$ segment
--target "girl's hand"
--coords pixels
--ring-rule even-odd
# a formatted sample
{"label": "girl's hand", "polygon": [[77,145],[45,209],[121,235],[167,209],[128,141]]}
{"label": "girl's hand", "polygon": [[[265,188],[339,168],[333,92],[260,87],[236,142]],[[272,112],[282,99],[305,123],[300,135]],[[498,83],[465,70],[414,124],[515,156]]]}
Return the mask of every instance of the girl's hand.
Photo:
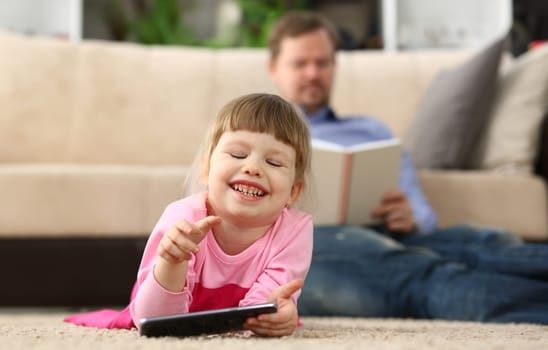
{"label": "girl's hand", "polygon": [[171,263],[179,263],[183,261],[188,261],[192,257],[192,253],[198,253],[198,245],[212,227],[220,223],[221,219],[216,216],[208,216],[203,219],[193,224],[185,220],[182,220],[168,230],[163,236],[159,243],[157,252],[160,257]]}
{"label": "girl's hand", "polygon": [[271,314],[263,314],[252,318],[248,318],[244,324],[244,328],[252,331],[258,335],[269,337],[278,337],[292,334],[296,329],[298,322],[298,315],[297,308],[290,296],[301,289],[304,283],[303,279],[297,279],[276,288],[270,295],[269,300],[277,302],[278,308],[278,312]]}

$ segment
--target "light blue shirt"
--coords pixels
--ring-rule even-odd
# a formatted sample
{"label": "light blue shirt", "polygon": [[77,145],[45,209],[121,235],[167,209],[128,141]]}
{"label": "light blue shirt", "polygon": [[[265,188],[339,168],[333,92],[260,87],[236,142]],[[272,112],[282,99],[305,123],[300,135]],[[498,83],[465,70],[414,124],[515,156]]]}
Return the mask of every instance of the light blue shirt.
{"label": "light blue shirt", "polygon": [[[307,115],[312,137],[332,142],[346,146],[350,146],[359,143],[383,140],[394,137],[388,127],[378,120],[370,117],[360,117],[338,118],[332,110],[327,107],[311,115]],[[437,225],[437,219],[434,212],[423,193],[417,178],[415,168],[408,153],[404,151],[402,155],[401,170],[399,184],[401,189],[406,195],[410,202],[413,209],[416,222],[421,232],[431,232]]]}

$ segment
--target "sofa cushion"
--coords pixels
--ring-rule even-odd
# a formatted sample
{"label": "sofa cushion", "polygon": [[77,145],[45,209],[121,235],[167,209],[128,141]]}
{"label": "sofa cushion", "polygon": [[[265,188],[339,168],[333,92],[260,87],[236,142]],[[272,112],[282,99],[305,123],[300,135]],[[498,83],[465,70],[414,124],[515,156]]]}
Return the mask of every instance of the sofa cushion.
{"label": "sofa cushion", "polygon": [[388,125],[396,137],[403,139],[414,117],[420,101],[432,80],[440,71],[454,67],[469,59],[473,53],[471,49],[461,49],[457,50],[435,50],[391,52],[371,50],[343,51],[339,52],[337,58],[337,68],[331,104],[340,116],[359,115],[366,115],[373,116]]}
{"label": "sofa cushion", "polygon": [[[268,57],[268,53],[265,49],[245,48],[226,48],[228,49],[219,50],[215,53],[213,83],[215,93],[210,97],[214,111],[218,111],[230,100],[248,93],[277,93],[276,87],[270,78],[266,68],[266,64]],[[235,69],[235,67],[246,67],[243,69]]]}
{"label": "sofa cushion", "polygon": [[499,64],[504,46],[504,39],[500,39],[481,51],[468,61],[457,67],[439,74],[429,87],[421,103],[415,119],[406,137],[405,145],[418,168],[440,168],[459,169],[470,168],[472,159],[470,155],[475,149],[484,128],[491,103]]}
{"label": "sofa cushion", "polygon": [[528,240],[537,241],[548,241],[548,233],[546,229],[548,224],[546,194],[546,185],[541,177],[529,175],[517,176],[507,176],[479,170],[436,170],[424,169],[419,171],[419,178],[425,194],[437,214],[440,226],[445,227],[457,224],[468,223],[483,226],[497,227],[508,230]]}
{"label": "sofa cushion", "polygon": [[548,45],[544,45],[519,57],[506,69],[502,71],[499,79],[497,92],[495,98],[479,161],[479,167],[485,169],[508,173],[531,173],[537,153],[543,115],[548,109]]}
{"label": "sofa cushion", "polygon": [[78,79],[75,73],[79,64],[78,52],[71,46],[59,40],[33,39],[0,31],[0,104],[1,108],[0,127],[0,162],[66,161],[72,123],[72,112],[77,109]]}
{"label": "sofa cushion", "polygon": [[217,111],[212,102],[214,96],[215,50],[206,48],[144,46],[135,44],[92,41],[77,43],[0,32],[0,104],[2,108],[0,147],[0,161],[18,163],[32,162],[55,163],[84,163],[164,165],[183,165],[191,162],[203,138],[206,127]]}
{"label": "sofa cushion", "polygon": [[127,44],[110,44],[89,42],[78,47],[80,64],[77,73],[80,77],[78,89],[78,108],[74,112],[69,158],[70,162],[102,163],[113,164],[182,165],[191,162],[203,138],[207,125],[216,112],[207,101],[213,93],[213,51],[208,49],[192,48],[147,47]]}
{"label": "sofa cushion", "polygon": [[184,178],[188,170],[181,166],[132,166],[110,165],[56,164],[16,164],[0,166],[0,208],[0,237],[64,237],[95,237],[148,236],[167,204],[181,197]]}

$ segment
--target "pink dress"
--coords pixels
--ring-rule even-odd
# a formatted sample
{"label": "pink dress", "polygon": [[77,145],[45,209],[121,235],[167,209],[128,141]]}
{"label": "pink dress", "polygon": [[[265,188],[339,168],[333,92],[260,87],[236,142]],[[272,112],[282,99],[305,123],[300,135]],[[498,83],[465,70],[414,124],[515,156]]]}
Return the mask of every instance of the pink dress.
{"label": "pink dress", "polygon": [[[237,255],[227,255],[219,247],[211,230],[199,245],[199,251],[189,262],[185,288],[180,292],[174,293],[166,290],[159,285],[151,272],[157,258],[156,250],[163,233],[183,218],[193,223],[207,216],[204,194],[197,194],[177,201],[168,205],[149,237],[138,272],[137,281],[132,291],[130,304],[123,311],[104,310],[67,317],[65,321],[81,325],[102,328],[130,328],[138,326],[140,318],[189,312],[260,303],[267,301],[269,295],[274,288],[298,278],[305,278],[310,265],[312,252],[312,220],[311,216],[296,209],[286,208],[268,231],[248,248]],[[295,293],[293,297],[296,303],[299,293]]]}

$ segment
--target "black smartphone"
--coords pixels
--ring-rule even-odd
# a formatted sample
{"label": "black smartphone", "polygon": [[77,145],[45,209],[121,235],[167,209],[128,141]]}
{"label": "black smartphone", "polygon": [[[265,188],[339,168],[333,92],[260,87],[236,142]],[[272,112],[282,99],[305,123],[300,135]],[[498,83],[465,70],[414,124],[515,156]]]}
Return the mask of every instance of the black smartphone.
{"label": "black smartphone", "polygon": [[277,311],[277,303],[263,303],[253,305],[225,308],[205,311],[146,318],[140,319],[140,334],[149,337],[173,336],[180,337],[222,333],[243,330],[243,325],[246,319],[250,317],[254,317],[266,313],[273,313]]}

